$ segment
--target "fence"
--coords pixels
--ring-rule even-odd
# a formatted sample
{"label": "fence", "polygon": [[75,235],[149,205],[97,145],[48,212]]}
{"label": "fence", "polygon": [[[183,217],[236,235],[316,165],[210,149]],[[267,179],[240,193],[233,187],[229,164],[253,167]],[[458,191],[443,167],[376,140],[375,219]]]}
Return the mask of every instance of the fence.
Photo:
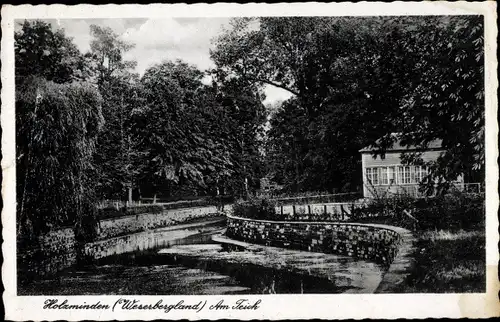
{"label": "fence", "polygon": [[471,193],[480,193],[484,192],[484,187],[482,183],[456,183],[458,184],[453,184],[455,185],[451,188],[457,189],[462,192]]}
{"label": "fence", "polygon": [[98,209],[111,208],[120,209],[126,207],[131,207],[140,206],[144,204],[139,200],[140,201],[132,201],[132,202],[120,200],[102,200],[97,203],[97,207]]}
{"label": "fence", "polygon": [[221,207],[228,204],[234,202],[234,198],[230,196],[221,195],[216,197],[210,198],[203,198],[188,200],[182,200],[167,202],[146,202],[142,199],[138,201],[132,201],[132,202],[117,200],[105,200],[101,201],[97,204],[97,208],[101,210],[112,209],[119,211],[126,209],[131,210],[137,208],[150,208],[155,206],[160,207],[165,210],[169,209],[182,208],[196,207],[209,206],[216,206]]}
{"label": "fence", "polygon": [[[394,186],[392,190],[387,190],[388,193],[392,195],[405,195],[416,198],[421,198],[427,196],[425,192],[420,192],[420,184],[407,184],[405,185]],[[479,183],[453,183],[450,188],[450,191],[469,193],[480,193],[484,192],[483,184]],[[377,189],[380,187],[374,187],[379,193],[384,191]]]}
{"label": "fence", "polygon": [[353,201],[362,197],[361,193],[355,192],[348,193],[344,193],[321,195],[306,196],[296,197],[274,198],[270,200],[275,201],[278,205],[295,204],[321,203],[337,203],[342,202]]}

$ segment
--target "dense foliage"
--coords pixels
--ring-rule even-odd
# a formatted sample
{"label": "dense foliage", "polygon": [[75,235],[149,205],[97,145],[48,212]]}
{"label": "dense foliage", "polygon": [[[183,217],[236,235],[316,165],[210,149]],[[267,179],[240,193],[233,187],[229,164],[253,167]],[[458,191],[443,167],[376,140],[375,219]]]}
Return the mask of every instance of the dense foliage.
{"label": "dense foliage", "polygon": [[275,207],[276,207],[276,203],[269,199],[265,198],[251,198],[248,200],[239,200],[234,203],[233,208],[233,212],[234,216],[244,218],[248,218],[262,220],[281,220],[282,216],[276,212]]}
{"label": "dense foliage", "polygon": [[101,109],[102,99],[98,91],[91,84],[80,81],[87,71],[82,64],[84,58],[73,44],[61,31],[53,32],[50,25],[39,21],[23,23],[20,31],[15,33],[16,77],[16,117],[17,181],[18,215],[17,226],[19,235],[29,239],[33,238],[55,226],[73,225],[76,229],[78,239],[91,239],[95,233],[95,207],[96,197],[94,189],[98,173],[93,159],[98,135],[103,125],[103,118]]}
{"label": "dense foliage", "polygon": [[455,191],[441,195],[420,199],[415,199],[405,195],[393,197],[386,196],[372,200],[360,207],[355,207],[351,218],[356,221],[368,221],[373,222],[373,217],[377,217],[380,222],[405,227],[410,229],[425,230],[433,230],[444,229],[452,231],[456,231],[462,229],[468,230],[475,229],[481,229],[485,223],[485,203],[484,194],[474,194]]}
{"label": "dense foliage", "polygon": [[[231,78],[235,75],[252,83],[275,86],[290,92],[293,96],[273,113],[268,141],[267,159],[270,175],[290,191],[324,190],[331,191],[354,191],[361,183],[359,149],[372,145],[380,155],[398,138],[405,144],[423,147],[433,139],[443,139],[444,157],[427,165],[431,171],[426,183],[431,191],[436,180],[443,193],[448,188],[447,183],[463,173],[472,181],[481,181],[484,176],[483,31],[483,22],[481,16],[429,17],[323,17],[275,17],[235,19],[231,28],[218,38],[212,56],[221,74]],[[418,155],[407,155],[405,161],[416,164],[422,163]]]}
{"label": "dense foliage", "polygon": [[96,171],[93,158],[97,136],[103,123],[101,111],[101,99],[99,93],[89,85],[80,83],[58,84],[39,78],[26,79],[17,89],[16,102],[17,147],[18,155],[17,161],[18,213],[18,229],[25,236],[34,236],[55,226],[91,223],[94,215]]}
{"label": "dense foliage", "polygon": [[[143,76],[134,73],[135,62],[124,59],[135,44],[125,42],[110,28],[90,26],[90,51],[82,54],[65,33],[42,21],[24,21],[15,35],[16,75],[16,105],[19,230],[34,235],[58,225],[73,224],[91,233],[95,199],[130,200],[140,197],[218,196],[230,195],[247,199],[259,188],[259,180],[265,176],[283,185],[286,193],[310,191],[343,192],[359,191],[362,183],[359,149],[371,145],[382,155],[397,137],[407,144],[422,147],[432,140],[441,139],[446,153],[436,161],[426,164],[431,171],[426,181],[430,191],[438,181],[443,194],[447,189],[447,183],[463,173],[468,181],[484,180],[483,18],[474,16],[429,17],[289,17],[237,18],[215,41],[210,55],[216,67],[205,72],[182,61],[164,61],[147,69]],[[268,109],[263,104],[265,86],[274,86],[292,94],[289,99]],[[403,157],[407,163],[423,164],[417,153]],[[271,208],[261,202],[255,209]]]}

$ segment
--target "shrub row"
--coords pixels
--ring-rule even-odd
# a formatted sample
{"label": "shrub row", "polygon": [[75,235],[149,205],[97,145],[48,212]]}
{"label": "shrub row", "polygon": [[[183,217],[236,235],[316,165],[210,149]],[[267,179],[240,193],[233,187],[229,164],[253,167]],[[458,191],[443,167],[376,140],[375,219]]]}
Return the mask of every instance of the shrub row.
{"label": "shrub row", "polygon": [[455,230],[462,229],[472,229],[484,226],[485,220],[485,198],[484,194],[454,193],[440,197],[416,200],[414,204],[415,216],[419,221],[419,228],[424,229],[451,229]]}
{"label": "shrub row", "polygon": [[149,213],[158,214],[162,212],[164,208],[160,205],[140,205],[142,206],[126,207],[121,207],[119,210],[113,207],[109,207],[101,209],[99,209],[99,219],[103,220],[131,215],[135,215]]}
{"label": "shrub row", "polygon": [[233,208],[233,214],[238,217],[254,219],[267,220],[281,220],[281,216],[277,214],[275,208],[277,204],[272,200],[264,198],[253,198],[247,201],[239,200],[234,203]]}
{"label": "shrub row", "polygon": [[[417,199],[405,196],[399,196],[380,198],[374,199],[364,205],[353,210],[352,217],[353,220],[362,220],[375,215],[388,218],[390,223],[398,226],[410,228],[411,227],[423,230],[432,229],[449,229],[453,230],[464,229],[472,229],[484,225],[485,215],[485,203],[484,194],[454,192],[442,196]],[[417,220],[415,223],[409,216],[405,215],[405,211]]]}
{"label": "shrub row", "polygon": [[[373,222],[385,223],[407,228],[424,230],[433,229],[446,229],[450,230],[473,229],[484,225],[485,215],[485,204],[484,194],[477,194],[454,192],[443,196],[418,199],[407,196],[396,196],[372,199],[363,204],[350,207],[351,214],[346,219],[350,221]],[[253,219],[286,221],[291,220],[316,221],[340,221],[344,218],[341,214],[335,213],[282,215],[276,212],[276,207],[280,204],[275,200],[271,200],[264,198],[256,198],[246,201],[237,201],[232,208],[235,216]]]}

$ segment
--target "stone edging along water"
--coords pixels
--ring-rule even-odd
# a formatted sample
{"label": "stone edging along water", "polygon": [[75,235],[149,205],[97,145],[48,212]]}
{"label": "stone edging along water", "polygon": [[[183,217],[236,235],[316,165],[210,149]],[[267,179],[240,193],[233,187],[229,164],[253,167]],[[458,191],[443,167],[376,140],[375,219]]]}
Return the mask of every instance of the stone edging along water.
{"label": "stone edging along water", "polygon": [[337,222],[273,221],[244,218],[227,215],[227,228],[226,235],[231,238],[248,242],[295,249],[351,256],[356,258],[372,260],[388,268],[375,293],[386,293],[394,292],[410,272],[413,264],[412,258],[413,238],[411,232],[403,228],[386,225]]}
{"label": "stone edging along water", "polygon": [[146,238],[137,234],[141,232],[146,232],[161,228],[173,226],[189,222],[193,220],[213,218],[219,215],[216,206],[208,206],[165,210],[160,213],[148,213],[104,219],[99,221],[98,234],[96,241],[84,245],[83,249],[79,249],[80,245],[76,242],[73,229],[69,227],[56,229],[38,237],[38,246],[22,249],[17,249],[18,274],[25,276],[35,277],[51,275],[61,270],[77,263],[79,256],[84,255],[97,258],[131,249],[134,243],[140,247],[146,247],[150,244],[154,245],[163,241],[156,233]]}

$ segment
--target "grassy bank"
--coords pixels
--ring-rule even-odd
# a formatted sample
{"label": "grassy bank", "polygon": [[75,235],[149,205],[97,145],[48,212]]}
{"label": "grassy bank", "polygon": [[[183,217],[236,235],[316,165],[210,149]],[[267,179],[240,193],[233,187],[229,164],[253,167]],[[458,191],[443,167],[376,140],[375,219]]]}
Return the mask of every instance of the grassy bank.
{"label": "grassy bank", "polygon": [[485,292],[485,236],[484,229],[468,231],[460,230],[454,232],[446,230],[423,231],[415,233],[416,240],[414,254],[415,266],[412,272],[408,277],[406,285],[400,291],[406,293],[436,293]]}

